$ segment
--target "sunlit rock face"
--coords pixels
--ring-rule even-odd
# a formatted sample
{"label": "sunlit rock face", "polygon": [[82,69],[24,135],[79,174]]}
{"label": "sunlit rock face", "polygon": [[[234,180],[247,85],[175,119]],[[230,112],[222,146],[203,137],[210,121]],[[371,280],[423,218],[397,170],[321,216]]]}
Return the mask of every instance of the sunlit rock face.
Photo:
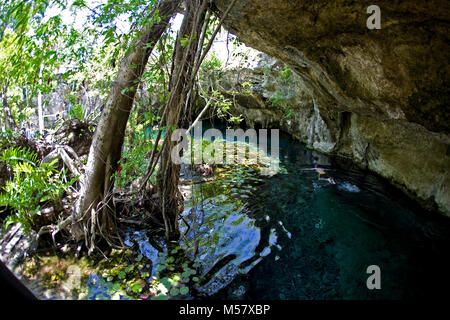
{"label": "sunlit rock face", "polygon": [[[281,128],[316,149],[348,156],[358,163],[383,176],[418,200],[426,207],[450,216],[450,158],[449,65],[450,49],[449,40],[450,4],[446,1],[376,1],[381,10],[381,29],[368,30],[366,23],[369,16],[366,11],[371,1],[337,1],[239,0],[234,6],[225,22],[225,27],[247,45],[280,59],[295,71],[290,88],[293,94],[289,101],[293,114],[287,117],[285,111],[267,108],[267,92],[276,92],[280,87],[270,85],[264,78],[263,67],[252,76],[252,96],[239,96],[241,112],[249,123]],[[231,0],[214,0],[217,12],[223,14]]]}

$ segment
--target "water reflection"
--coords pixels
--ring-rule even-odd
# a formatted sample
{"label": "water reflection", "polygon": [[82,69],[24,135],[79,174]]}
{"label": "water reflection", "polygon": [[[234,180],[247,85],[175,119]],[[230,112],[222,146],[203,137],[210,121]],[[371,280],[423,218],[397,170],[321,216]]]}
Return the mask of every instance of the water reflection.
{"label": "water reflection", "polygon": [[[404,196],[378,177],[353,167],[341,167],[331,158],[306,149],[300,144],[288,139],[280,139],[282,167],[277,175],[266,179],[253,190],[250,198],[246,199],[244,208],[231,208],[233,200],[221,201],[213,197],[205,204],[208,228],[215,236],[210,237],[206,230],[200,235],[204,238],[200,252],[209,266],[215,265],[214,275],[204,292],[218,298],[231,298],[237,289],[247,288],[241,298],[252,299],[395,299],[440,296],[438,283],[447,282],[441,276],[450,265],[442,260],[449,247],[449,239],[444,230],[450,230],[448,223],[425,215]],[[383,281],[382,290],[368,290],[366,286],[366,268],[374,264],[381,267]],[[232,212],[239,215],[229,221],[222,218]],[[314,167],[314,161],[327,174],[321,175]],[[221,265],[221,259],[231,255],[232,259]],[[427,225],[438,232],[425,233]],[[332,183],[323,177],[332,177]],[[234,226],[230,221],[239,221]],[[241,267],[244,262],[247,268]]]}
{"label": "water reflection", "polygon": [[[203,285],[199,287],[198,291],[203,294],[210,295],[227,286],[238,274],[250,271],[260,260],[256,251],[261,238],[260,229],[255,226],[255,220],[247,217],[245,207],[239,202],[224,195],[220,195],[215,197],[206,199],[184,211],[183,216],[185,221],[191,222],[191,226],[185,240],[190,248],[197,248],[189,251],[192,259],[197,255],[201,264],[200,271],[205,280]],[[182,222],[181,231],[186,233],[187,225]]]}

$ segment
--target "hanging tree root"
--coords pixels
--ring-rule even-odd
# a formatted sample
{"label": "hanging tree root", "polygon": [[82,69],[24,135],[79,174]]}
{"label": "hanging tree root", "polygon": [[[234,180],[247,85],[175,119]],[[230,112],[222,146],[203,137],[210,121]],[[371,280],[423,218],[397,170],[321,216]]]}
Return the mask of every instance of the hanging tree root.
{"label": "hanging tree root", "polygon": [[[97,249],[103,253],[96,245],[98,239],[102,239],[111,247],[121,249],[125,247],[122,241],[118,235],[113,235],[109,234],[101,222],[102,214],[110,214],[113,208],[107,208],[107,203],[101,200],[95,208],[89,208],[85,213],[80,216],[73,213],[57,224],[42,226],[38,233],[37,240],[42,236],[46,234],[50,234],[55,248],[56,244],[55,236],[62,231],[67,230],[71,234],[73,239],[83,239],[89,255]],[[56,148],[45,157],[41,162],[50,162],[58,158],[62,160],[64,165],[67,167],[73,176],[78,177],[78,181],[81,187],[84,183],[83,175],[84,171],[83,165],[77,154],[70,146],[64,145],[56,145]],[[67,190],[74,201],[79,196],[78,192],[71,192]],[[111,197],[112,193],[106,196],[106,198]]]}
{"label": "hanging tree root", "polygon": [[[77,238],[84,238],[84,242],[89,254],[93,253],[95,249],[99,250],[104,255],[101,249],[96,246],[98,237],[102,239],[112,248],[122,249],[126,247],[118,235],[111,235],[105,231],[100,220],[101,213],[104,212],[103,208],[106,204],[104,202],[100,202],[97,207],[86,211],[85,214],[78,218],[73,214],[69,216],[57,224],[44,226],[39,231],[37,237],[37,242],[41,236],[45,234],[50,234],[55,247],[57,246],[55,236],[60,232],[66,230],[72,235],[72,240],[77,240]],[[71,228],[76,224],[78,229],[82,230],[82,234],[74,237],[75,230]],[[89,214],[89,218],[85,217]]]}

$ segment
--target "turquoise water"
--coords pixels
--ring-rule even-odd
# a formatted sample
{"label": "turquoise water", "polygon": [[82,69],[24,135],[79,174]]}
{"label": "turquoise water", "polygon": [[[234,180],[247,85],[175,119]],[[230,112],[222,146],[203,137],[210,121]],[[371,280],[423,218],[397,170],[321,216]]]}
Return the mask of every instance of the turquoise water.
{"label": "turquoise water", "polygon": [[[186,203],[180,224],[181,237],[180,245],[187,257],[194,262],[199,282],[190,285],[189,296],[173,298],[192,299],[305,300],[342,299],[441,299],[448,296],[450,265],[446,258],[450,244],[449,220],[421,209],[411,200],[377,176],[356,168],[350,163],[306,149],[304,145],[294,141],[284,134],[280,136],[280,172],[272,176],[262,176],[252,168],[236,167],[216,181],[196,184],[191,187],[192,195]],[[129,229],[125,233],[125,244],[131,248],[136,243],[139,252],[152,262],[151,276],[155,275],[158,264],[163,264],[169,253],[161,241],[164,253],[158,252],[149,240],[146,230]],[[369,290],[366,285],[367,269],[371,265],[378,265],[381,271],[381,290]],[[93,277],[88,284],[90,296],[109,298],[107,288]],[[319,176],[314,169],[314,162],[326,173]]]}
{"label": "turquoise water", "polygon": [[[184,213],[185,220],[200,225],[200,229],[192,228],[186,232],[186,242],[191,243],[195,237],[200,239],[197,256],[204,263],[200,274],[207,278],[199,289],[197,298],[232,299],[391,299],[444,297],[448,286],[450,265],[445,259],[449,248],[449,224],[447,219],[441,219],[420,209],[400,192],[376,176],[310,150],[286,136],[281,136],[281,173],[271,177],[258,176],[258,180],[247,180],[239,186],[222,190],[208,187],[199,185],[204,201],[197,204],[188,205]],[[369,265],[378,265],[381,271],[381,290],[369,290],[365,284],[369,275],[365,272]],[[318,177],[318,173],[312,170],[314,157],[326,173],[322,177],[335,179],[336,185]],[[182,222],[182,232],[188,228]]]}

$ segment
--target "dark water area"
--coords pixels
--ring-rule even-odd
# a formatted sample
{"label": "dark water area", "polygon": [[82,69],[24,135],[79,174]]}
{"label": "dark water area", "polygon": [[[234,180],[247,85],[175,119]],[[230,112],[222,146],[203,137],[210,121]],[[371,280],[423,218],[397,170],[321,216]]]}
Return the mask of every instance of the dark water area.
{"label": "dark water area", "polygon": [[[184,215],[186,220],[192,221],[196,212],[202,212],[202,229],[196,231],[201,237],[198,254],[204,266],[203,274],[211,280],[201,288],[199,299],[280,299],[284,300],[339,299],[425,299],[444,298],[448,293],[450,263],[446,257],[449,247],[449,220],[434,214],[426,212],[401,192],[376,175],[347,164],[343,166],[341,160],[308,149],[302,144],[292,140],[288,135],[280,134],[280,172],[272,177],[259,176],[256,183],[249,181],[224,194],[201,185],[204,202],[186,208]],[[368,290],[366,281],[369,276],[366,272],[369,265],[378,265],[381,271],[381,289]],[[320,175],[312,169],[315,158],[318,165],[326,173]],[[189,240],[195,232],[191,231],[186,234]],[[331,177],[335,184],[329,182]]]}
{"label": "dark water area", "polygon": [[[190,184],[184,190],[191,190],[179,222],[182,235],[179,245],[184,254],[192,263],[197,283],[190,283],[189,295],[170,297],[175,299],[224,300],[329,300],[354,299],[358,300],[443,299],[448,296],[450,264],[446,258],[450,247],[450,220],[439,215],[423,210],[418,204],[380,177],[357,167],[345,159],[324,155],[309,149],[281,132],[279,140],[279,171],[272,175],[261,175],[258,170],[250,166],[232,166],[216,174],[216,179],[208,182]],[[158,272],[171,257],[162,241],[156,246],[145,230],[130,228],[124,232],[124,244],[151,261],[151,272],[144,278],[148,283],[159,278]],[[93,273],[87,284],[86,299],[112,299],[111,288],[115,284]],[[377,265],[381,273],[381,289],[369,290],[367,286],[367,267]],[[127,295],[115,293],[115,299],[134,299]],[[223,125],[215,127],[225,133]],[[163,247],[163,252],[159,252],[155,247]],[[204,131],[211,127],[204,125]]]}

